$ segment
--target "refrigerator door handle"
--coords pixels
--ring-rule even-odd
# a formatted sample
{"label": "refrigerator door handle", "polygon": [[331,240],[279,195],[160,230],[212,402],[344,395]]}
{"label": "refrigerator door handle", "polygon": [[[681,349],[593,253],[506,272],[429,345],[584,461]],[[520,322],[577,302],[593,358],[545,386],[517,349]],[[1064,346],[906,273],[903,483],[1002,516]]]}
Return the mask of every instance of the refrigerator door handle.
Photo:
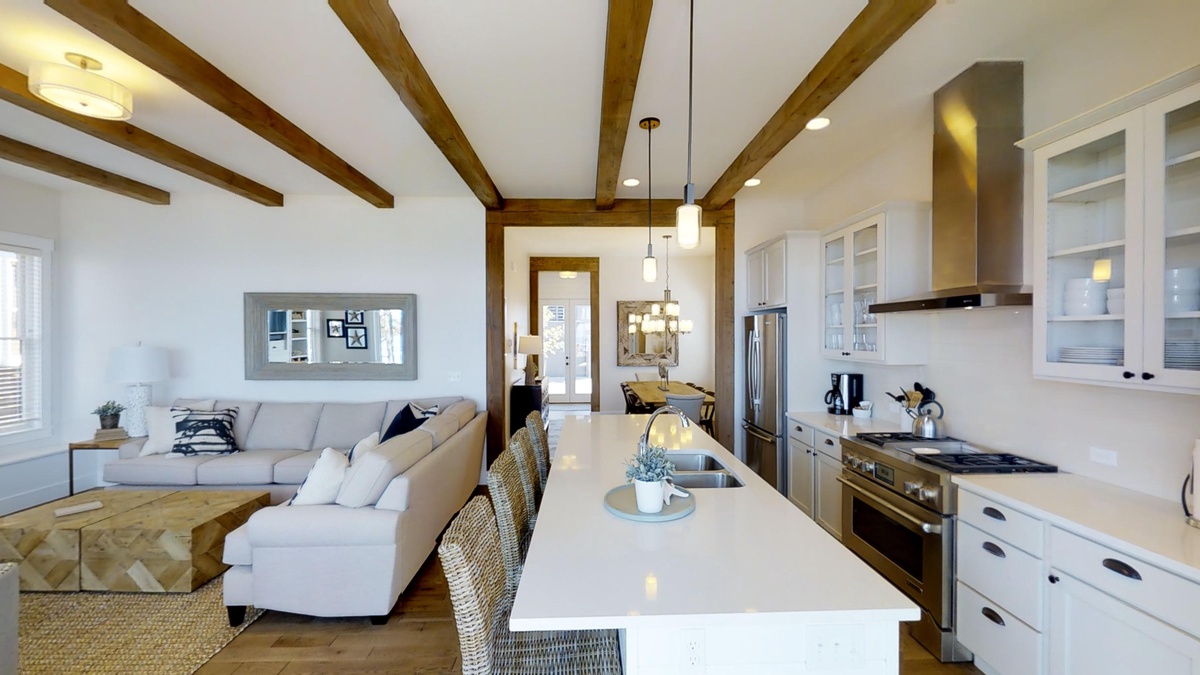
{"label": "refrigerator door handle", "polygon": [[756,332],[753,344],[753,358],[754,386],[753,397],[752,399],[755,410],[760,410],[762,401],[763,369],[762,347],[760,338]]}
{"label": "refrigerator door handle", "polygon": [[749,423],[743,422],[743,429],[750,435],[760,440],[774,445],[777,441],[777,439],[763,433],[750,425]]}

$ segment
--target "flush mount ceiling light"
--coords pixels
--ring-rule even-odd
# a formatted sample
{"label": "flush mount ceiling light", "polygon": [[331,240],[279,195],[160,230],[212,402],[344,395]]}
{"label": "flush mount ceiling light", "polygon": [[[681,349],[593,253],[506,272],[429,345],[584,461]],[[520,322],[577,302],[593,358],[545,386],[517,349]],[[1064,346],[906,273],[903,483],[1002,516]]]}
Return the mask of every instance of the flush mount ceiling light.
{"label": "flush mount ceiling light", "polygon": [[32,64],[28,77],[28,88],[36,96],[54,105],[85,116],[113,120],[126,120],[132,116],[133,98],[131,92],[123,86],[94,72],[102,69],[102,63],[81,54],[67,53],[64,58],[74,66],[56,63],[38,62]]}
{"label": "flush mount ceiling light", "polygon": [[574,279],[578,277],[578,273],[573,271],[559,271],[559,277],[563,279]]}
{"label": "flush mount ceiling light", "polygon": [[652,130],[660,126],[660,119],[653,117],[648,117],[640,120],[639,127],[648,131],[648,166],[647,215],[648,235],[647,256],[643,259],[642,276],[643,281],[649,283],[655,282],[657,278],[657,262],[653,255],[652,240],[652,226],[653,222],[652,207]]}
{"label": "flush mount ceiling light", "polygon": [[831,119],[824,117],[817,117],[808,121],[806,125],[806,129],[815,131],[824,129],[831,125]]}
{"label": "flush mount ceiling light", "polygon": [[762,181],[758,177],[747,179],[744,183],[744,187],[755,187],[760,185]]}
{"label": "flush mount ceiling light", "polygon": [[627,187],[635,187],[640,184],[640,180],[636,178],[629,178],[622,181],[623,185]]}
{"label": "flush mount ceiling light", "polygon": [[693,81],[694,49],[693,45],[694,29],[694,0],[689,5],[689,68],[688,97],[688,141],[687,180],[684,193],[684,203],[676,209],[676,232],[679,245],[685,249],[694,249],[699,245],[702,213],[701,207],[695,203],[695,187],[692,181],[692,137]]}

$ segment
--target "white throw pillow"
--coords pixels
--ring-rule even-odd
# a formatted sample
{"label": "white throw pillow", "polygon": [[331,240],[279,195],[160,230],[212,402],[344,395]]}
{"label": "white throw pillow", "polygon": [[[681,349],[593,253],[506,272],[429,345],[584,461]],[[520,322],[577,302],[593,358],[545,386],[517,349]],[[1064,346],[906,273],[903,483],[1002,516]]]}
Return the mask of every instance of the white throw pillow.
{"label": "white throw pillow", "polygon": [[332,504],[337,497],[347,470],[349,466],[349,462],[345,454],[331,448],[325,448],[290,503],[294,505],[309,505]]}
{"label": "white throw pillow", "polygon": [[373,433],[359,441],[349,452],[348,458],[352,464],[357,457],[361,457],[365,454],[379,445],[379,441],[380,435],[378,431]]}
{"label": "white throw pillow", "polygon": [[145,410],[145,417],[149,436],[139,452],[139,456],[145,456],[170,453],[173,448],[175,436],[175,422],[172,416],[170,407],[148,406]]}

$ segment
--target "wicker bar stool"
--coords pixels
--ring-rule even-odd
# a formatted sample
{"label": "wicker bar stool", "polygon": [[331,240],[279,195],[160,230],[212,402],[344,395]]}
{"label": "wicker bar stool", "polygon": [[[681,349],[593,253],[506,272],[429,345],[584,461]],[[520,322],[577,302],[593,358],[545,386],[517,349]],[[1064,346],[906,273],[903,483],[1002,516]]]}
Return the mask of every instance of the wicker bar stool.
{"label": "wicker bar stool", "polygon": [[530,506],[530,519],[529,526],[531,531],[535,523],[537,510],[540,505],[543,488],[535,451],[528,432],[526,428],[519,428],[510,441],[510,449],[516,458],[527,500]]}
{"label": "wicker bar stool", "polygon": [[550,450],[545,426],[540,412],[535,410],[526,417],[525,425],[527,429],[535,451],[542,484],[544,490],[551,462]]}
{"label": "wicker bar stool", "polygon": [[476,496],[461,510],[443,536],[438,551],[450,591],[458,634],[464,675],[520,674],[551,673],[569,675],[622,673],[617,631],[510,632],[507,627],[511,610],[511,597],[505,592],[504,571],[498,563],[500,544],[496,518],[487,497]]}
{"label": "wicker bar stool", "polygon": [[488,490],[495,508],[495,516],[499,530],[499,545],[507,581],[506,589],[510,596],[515,596],[532,529],[529,516],[532,507],[527,500],[516,457],[511,449],[503,451],[488,470]]}

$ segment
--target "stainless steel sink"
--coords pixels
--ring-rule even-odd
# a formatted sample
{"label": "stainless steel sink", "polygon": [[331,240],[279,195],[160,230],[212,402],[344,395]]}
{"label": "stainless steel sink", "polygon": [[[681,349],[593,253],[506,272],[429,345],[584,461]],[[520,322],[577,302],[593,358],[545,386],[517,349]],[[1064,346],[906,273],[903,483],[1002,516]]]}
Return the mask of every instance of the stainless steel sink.
{"label": "stainless steel sink", "polygon": [[678,471],[672,476],[674,484],[681,488],[731,488],[742,487],[743,483],[736,477],[727,471],[722,470],[718,471]]}
{"label": "stainless steel sink", "polygon": [[669,460],[674,464],[676,471],[709,471],[724,470],[727,468],[715,459],[715,457],[706,454],[695,452],[668,452],[667,455]]}

